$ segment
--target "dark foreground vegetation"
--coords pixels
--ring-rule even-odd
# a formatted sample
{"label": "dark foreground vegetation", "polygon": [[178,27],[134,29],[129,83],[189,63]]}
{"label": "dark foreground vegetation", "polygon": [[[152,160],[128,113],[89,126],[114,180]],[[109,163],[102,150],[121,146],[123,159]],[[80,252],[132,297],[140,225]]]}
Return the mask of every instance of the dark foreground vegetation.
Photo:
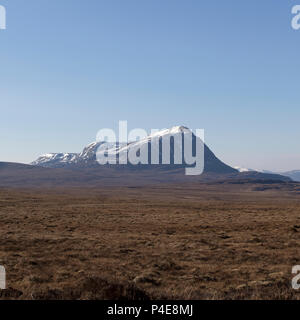
{"label": "dark foreground vegetation", "polygon": [[300,293],[291,288],[291,267],[300,263],[299,249],[300,241],[300,188],[295,184],[199,184],[146,187],[118,187],[90,189],[0,189],[0,264],[6,267],[8,289],[0,292],[1,299],[120,299],[124,300],[165,299],[300,299]]}

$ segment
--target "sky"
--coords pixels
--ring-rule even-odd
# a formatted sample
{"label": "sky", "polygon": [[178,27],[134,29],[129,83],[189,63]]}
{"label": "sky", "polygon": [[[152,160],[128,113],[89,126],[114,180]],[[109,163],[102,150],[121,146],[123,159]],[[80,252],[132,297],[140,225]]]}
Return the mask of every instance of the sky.
{"label": "sky", "polygon": [[205,129],[205,142],[219,158],[230,165],[256,169],[281,171],[300,169],[300,94],[300,32],[291,28],[292,9],[300,0],[214,0],[26,0],[0,0],[7,12],[7,29],[0,32],[0,161],[8,161],[29,163],[42,154],[53,152],[80,152],[84,146],[95,140],[98,130],[105,128],[117,128],[119,120],[127,120],[129,128],[160,129],[184,124],[192,129]]}

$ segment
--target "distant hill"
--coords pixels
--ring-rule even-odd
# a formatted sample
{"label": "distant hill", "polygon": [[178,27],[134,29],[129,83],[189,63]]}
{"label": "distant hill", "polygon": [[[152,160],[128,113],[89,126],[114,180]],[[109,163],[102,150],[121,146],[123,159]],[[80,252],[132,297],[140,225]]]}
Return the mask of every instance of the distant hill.
{"label": "distant hill", "polygon": [[300,170],[293,170],[295,171],[290,171],[282,173],[280,174],[286,176],[292,179],[292,180],[300,182]]}
{"label": "distant hill", "polygon": [[239,184],[252,183],[279,183],[291,181],[290,178],[282,176],[248,172],[242,173],[235,172],[231,173],[221,173],[223,174],[208,172],[198,176],[186,176],[183,168],[178,168],[165,170],[163,166],[154,167],[146,170],[132,170],[125,166],[121,168],[117,166],[101,166],[90,168],[73,169],[61,168],[48,168],[12,163],[6,163],[0,162],[0,187],[14,187],[18,188],[37,187],[77,187],[92,188],[110,186],[125,186],[154,185],[164,183],[168,184],[187,183],[195,183],[199,182],[204,183],[235,183]]}
{"label": "distant hill", "polygon": [[285,172],[273,172],[268,170],[264,170],[260,171],[246,168],[244,168],[236,166],[235,169],[242,173],[245,172],[256,172],[268,174],[275,175],[279,175],[283,176],[288,177],[294,181],[299,182],[300,182],[300,170],[296,170]]}

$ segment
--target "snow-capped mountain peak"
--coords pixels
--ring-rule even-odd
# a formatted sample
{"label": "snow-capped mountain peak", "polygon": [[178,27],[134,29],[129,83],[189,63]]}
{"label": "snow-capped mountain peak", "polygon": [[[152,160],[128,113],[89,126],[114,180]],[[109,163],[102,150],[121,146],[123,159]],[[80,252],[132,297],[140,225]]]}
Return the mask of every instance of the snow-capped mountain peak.
{"label": "snow-capped mountain peak", "polygon": [[[46,167],[59,167],[63,166],[70,165],[86,164],[92,162],[96,162],[96,154],[99,147],[105,141],[94,141],[86,146],[81,153],[51,153],[42,155],[35,161],[30,164],[33,165],[38,165]],[[129,141],[127,145],[127,143],[119,144],[119,145],[115,152],[121,157],[125,156],[130,148],[138,148],[138,147],[148,143],[153,139],[158,138],[170,136],[176,136],[177,134],[188,133],[192,133],[191,130],[184,126],[175,126],[169,129],[159,130],[137,141]],[[116,143],[110,143],[110,149],[116,148]]]}
{"label": "snow-capped mountain peak", "polygon": [[[100,166],[97,160],[97,151],[100,156],[103,151],[106,152],[107,156],[114,156],[115,154],[119,164],[126,164],[127,157],[135,153],[137,154],[144,148],[148,148],[148,161],[144,159],[144,164],[151,163],[150,154],[152,158],[154,153],[156,158],[154,162],[162,165],[165,159],[162,150],[164,143],[170,141],[169,152],[170,169],[174,170],[174,159],[175,151],[181,149],[183,161],[184,159],[183,149],[181,145],[182,141],[178,137],[185,133],[194,134],[191,130],[184,126],[174,126],[174,128],[152,131],[150,135],[143,137],[137,141],[130,141],[130,136],[128,143],[110,143],[107,148],[107,144],[104,150],[99,150],[99,148],[105,141],[95,141],[86,146],[81,153],[69,153],[47,154],[40,157],[35,161],[30,164],[34,165],[53,168],[67,167],[74,168],[86,167],[85,168]],[[205,150],[204,157],[204,164],[206,172],[227,173],[236,173],[237,171],[225,164],[216,157],[206,145],[204,145]],[[185,168],[186,166],[182,161],[181,168]],[[171,137],[174,137],[174,143],[171,143]],[[162,142],[157,143],[157,139],[159,140],[162,138]],[[180,144],[176,149],[174,148],[176,144]]]}

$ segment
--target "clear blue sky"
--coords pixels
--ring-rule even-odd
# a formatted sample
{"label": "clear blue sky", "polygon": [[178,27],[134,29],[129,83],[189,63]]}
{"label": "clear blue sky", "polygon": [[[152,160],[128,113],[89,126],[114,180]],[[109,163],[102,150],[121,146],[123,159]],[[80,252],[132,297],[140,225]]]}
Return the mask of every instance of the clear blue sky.
{"label": "clear blue sky", "polygon": [[291,8],[300,1],[276,0],[103,0],[0,0],[7,10],[7,30],[0,30],[0,161],[30,162],[43,153],[54,152],[78,152],[87,144],[94,140],[98,130],[104,127],[114,128],[120,120],[128,120],[130,128],[163,128],[181,124],[194,128],[205,128],[207,143],[219,158],[230,164],[259,169],[283,170],[300,169],[300,83],[299,79],[300,61],[300,32],[291,28]]}

